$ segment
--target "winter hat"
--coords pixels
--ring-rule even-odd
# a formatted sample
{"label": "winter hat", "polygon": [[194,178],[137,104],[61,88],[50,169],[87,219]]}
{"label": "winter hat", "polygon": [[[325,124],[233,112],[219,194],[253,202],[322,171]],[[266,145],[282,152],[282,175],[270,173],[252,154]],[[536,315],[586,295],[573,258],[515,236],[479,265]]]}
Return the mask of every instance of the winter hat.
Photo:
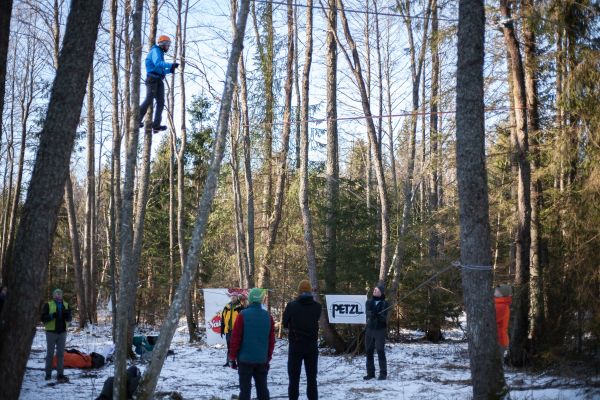
{"label": "winter hat", "polygon": [[503,296],[501,297],[506,297],[511,296],[512,289],[510,285],[504,284],[500,284],[502,285],[498,285],[496,288],[500,293]]}
{"label": "winter hat", "polygon": [[383,285],[377,285],[377,288],[380,290],[382,298],[385,294],[385,286]]}
{"label": "winter hat", "polygon": [[307,280],[301,280],[298,287],[298,293],[301,293],[312,292],[312,288],[310,282]]}
{"label": "winter hat", "polygon": [[264,295],[264,293],[263,289],[258,288],[254,288],[250,290],[248,297],[250,303],[261,303],[263,299]]}

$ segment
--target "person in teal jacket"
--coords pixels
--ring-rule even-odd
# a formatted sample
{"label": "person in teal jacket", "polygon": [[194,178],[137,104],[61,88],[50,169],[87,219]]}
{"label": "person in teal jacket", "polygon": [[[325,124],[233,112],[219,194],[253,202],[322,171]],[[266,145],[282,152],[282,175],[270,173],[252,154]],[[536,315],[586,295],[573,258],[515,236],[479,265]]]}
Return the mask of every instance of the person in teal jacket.
{"label": "person in teal jacket", "polygon": [[269,391],[267,385],[267,377],[275,343],[274,322],[272,316],[262,306],[264,291],[259,288],[253,288],[248,295],[249,306],[238,314],[234,325],[230,342],[229,357],[231,368],[238,369],[240,393],[239,400],[251,400],[251,382],[254,377],[258,400],[269,400]]}
{"label": "person in teal jacket", "polygon": [[159,37],[157,44],[152,47],[146,58],[145,63],[147,75],[146,80],[146,97],[144,101],[140,106],[140,110],[139,127],[143,128],[143,120],[150,106],[156,99],[156,104],[152,126],[153,132],[165,131],[167,126],[161,125],[162,114],[164,107],[164,79],[167,74],[172,73],[180,65],[177,63],[168,63],[164,61],[164,53],[168,52],[171,42],[168,36],[163,35]]}

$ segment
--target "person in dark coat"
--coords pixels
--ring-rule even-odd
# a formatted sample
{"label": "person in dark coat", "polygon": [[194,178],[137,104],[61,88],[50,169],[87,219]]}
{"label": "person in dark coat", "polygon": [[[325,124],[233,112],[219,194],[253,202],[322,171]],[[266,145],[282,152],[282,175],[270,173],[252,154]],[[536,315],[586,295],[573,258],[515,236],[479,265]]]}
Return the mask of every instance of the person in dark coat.
{"label": "person in dark coat", "polygon": [[375,378],[374,351],[377,351],[379,367],[379,380],[385,380],[387,377],[387,365],[385,351],[385,344],[387,325],[387,319],[389,308],[389,304],[385,299],[385,289],[383,285],[379,285],[373,289],[373,295],[371,299],[366,301],[365,309],[366,311],[366,331],[365,335],[366,363],[367,375],[363,378],[367,380]]}
{"label": "person in dark coat", "polygon": [[322,305],[313,299],[312,288],[308,280],[302,280],[299,285],[297,299],[287,304],[283,316],[283,326],[289,331],[288,368],[288,375],[289,379],[288,392],[289,399],[294,400],[299,399],[299,388],[301,369],[303,361],[307,379],[307,399],[312,400],[318,399],[317,379],[318,363],[318,324],[322,309]]}
{"label": "person in dark coat", "polygon": [[60,383],[69,382],[68,378],[64,374],[64,350],[66,341],[67,327],[67,323],[72,320],[70,305],[65,301],[63,301],[63,294],[62,290],[57,288],[53,292],[53,299],[44,304],[41,319],[45,326],[47,345],[47,352],[45,362],[45,380],[51,380],[52,363],[56,348],[57,364],[57,381]]}
{"label": "person in dark coat", "polygon": [[234,324],[230,342],[229,361],[231,367],[238,370],[240,391],[239,400],[250,400],[252,379],[254,379],[258,400],[269,400],[269,391],[267,385],[267,377],[275,343],[275,332],[273,319],[269,312],[262,308],[262,303],[265,292],[259,288],[253,288],[248,295],[249,306],[239,313]]}

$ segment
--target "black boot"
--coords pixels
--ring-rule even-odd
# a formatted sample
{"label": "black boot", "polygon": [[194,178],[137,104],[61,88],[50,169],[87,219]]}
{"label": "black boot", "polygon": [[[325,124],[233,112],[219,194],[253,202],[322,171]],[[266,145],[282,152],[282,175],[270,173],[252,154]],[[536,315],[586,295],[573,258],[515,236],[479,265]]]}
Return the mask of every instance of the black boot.
{"label": "black boot", "polygon": [[152,128],[154,133],[167,130],[167,126],[161,125],[157,126],[153,126]]}
{"label": "black boot", "polygon": [[375,377],[375,375],[373,374],[368,374],[362,378],[365,380],[368,380],[376,378]]}

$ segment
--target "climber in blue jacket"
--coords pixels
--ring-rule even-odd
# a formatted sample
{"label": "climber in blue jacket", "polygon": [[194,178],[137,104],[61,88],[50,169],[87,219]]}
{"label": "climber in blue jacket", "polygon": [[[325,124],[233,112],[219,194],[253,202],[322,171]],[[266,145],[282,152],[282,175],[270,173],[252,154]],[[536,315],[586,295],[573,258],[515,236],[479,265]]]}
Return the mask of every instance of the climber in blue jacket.
{"label": "climber in blue jacket", "polygon": [[156,45],[152,47],[145,61],[147,75],[146,80],[146,97],[144,101],[140,106],[139,128],[143,128],[143,120],[149,107],[156,98],[156,104],[152,126],[154,132],[164,131],[168,127],[161,125],[162,113],[164,106],[164,79],[167,74],[172,73],[180,65],[177,63],[168,63],[164,61],[164,54],[168,51],[171,44],[170,38],[165,35],[161,35],[158,40]]}

